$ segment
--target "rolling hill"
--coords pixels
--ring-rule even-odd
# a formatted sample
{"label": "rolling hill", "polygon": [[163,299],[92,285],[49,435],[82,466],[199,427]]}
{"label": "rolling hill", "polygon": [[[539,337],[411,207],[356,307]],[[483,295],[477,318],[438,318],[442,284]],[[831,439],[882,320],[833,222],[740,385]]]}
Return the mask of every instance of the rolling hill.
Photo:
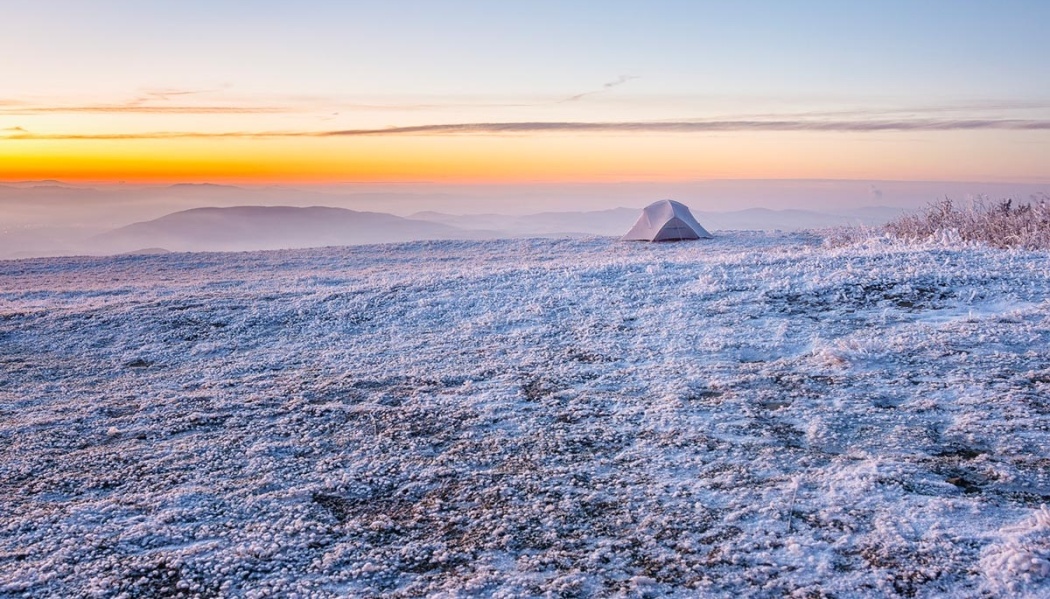
{"label": "rolling hill", "polygon": [[222,208],[198,208],[177,212],[154,220],[132,224],[98,236],[90,243],[93,249],[106,253],[127,252],[147,247],[160,247],[173,251],[242,251],[350,245],[433,239],[466,239],[486,236],[486,232],[465,230],[445,224],[408,219],[388,214],[326,207],[252,206]]}

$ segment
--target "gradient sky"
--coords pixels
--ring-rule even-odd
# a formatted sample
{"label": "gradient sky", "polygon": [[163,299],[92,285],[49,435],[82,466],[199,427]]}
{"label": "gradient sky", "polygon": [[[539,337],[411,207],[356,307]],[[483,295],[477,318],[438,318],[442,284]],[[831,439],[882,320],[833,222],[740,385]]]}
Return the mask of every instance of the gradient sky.
{"label": "gradient sky", "polygon": [[477,182],[588,181],[673,181],[736,178],[804,178],[1050,182],[1050,69],[1045,40],[1050,1],[896,1],[842,2],[726,1],[431,1],[0,0],[5,22],[0,54],[0,180],[281,182],[426,181]]}

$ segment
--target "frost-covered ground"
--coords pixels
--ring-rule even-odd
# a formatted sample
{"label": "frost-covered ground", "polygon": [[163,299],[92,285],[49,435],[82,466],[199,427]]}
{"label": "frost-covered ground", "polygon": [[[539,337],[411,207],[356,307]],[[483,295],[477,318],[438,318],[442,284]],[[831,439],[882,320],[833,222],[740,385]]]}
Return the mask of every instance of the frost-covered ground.
{"label": "frost-covered ground", "polygon": [[806,235],[727,234],[707,242],[655,245],[610,240],[444,242],[280,252],[46,259],[0,263],[0,596],[575,596],[990,596],[1050,593],[1050,446],[1050,254],[936,246],[909,247],[879,240],[833,249]]}

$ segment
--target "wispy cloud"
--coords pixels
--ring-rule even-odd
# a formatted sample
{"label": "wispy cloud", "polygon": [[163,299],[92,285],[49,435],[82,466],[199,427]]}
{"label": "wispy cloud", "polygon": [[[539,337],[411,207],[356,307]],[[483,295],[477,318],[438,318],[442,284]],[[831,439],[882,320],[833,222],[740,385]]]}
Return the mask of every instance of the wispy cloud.
{"label": "wispy cloud", "polygon": [[603,84],[601,88],[577,94],[560,100],[559,103],[565,103],[578,101],[586,97],[605,92],[611,89],[624,84],[631,80],[640,78],[639,76],[627,75],[621,75],[615,80]]}
{"label": "wispy cloud", "polygon": [[172,101],[184,96],[203,92],[180,91],[157,91],[122,102],[32,104],[24,102],[0,100],[0,115],[13,116],[28,116],[58,114],[184,114],[188,115],[229,114],[291,114],[314,113],[330,114],[335,111],[398,112],[408,112],[466,108],[513,108],[534,106],[537,104],[506,102],[472,102],[422,103],[404,102],[374,103],[350,102],[334,99],[311,102],[300,100],[284,103],[261,104],[241,101],[198,103],[182,100],[178,102]]}
{"label": "wispy cloud", "polygon": [[202,95],[203,94],[209,94],[222,91],[224,88],[194,89],[172,88],[154,88],[152,89],[147,89],[143,91],[143,100],[167,100],[173,97]]}
{"label": "wispy cloud", "polygon": [[865,132],[890,131],[941,131],[995,129],[1006,130],[1039,130],[1050,129],[1050,120],[992,119],[950,120],[919,119],[915,120],[743,120],[604,122],[522,122],[441,124],[372,129],[355,129],[318,133],[314,135],[338,136],[437,134],[495,134],[512,133],[577,132],[613,133],[617,132],[682,133],[750,131],[818,131]]}
{"label": "wispy cloud", "polygon": [[259,138],[298,137],[318,136],[316,134],[305,132],[220,132],[166,131],[122,133],[71,133],[35,133],[19,128],[21,132],[5,135],[0,133],[0,141],[9,140],[48,141],[98,141],[182,139]]}
{"label": "wispy cloud", "polygon": [[563,133],[661,133],[748,132],[920,132],[991,130],[1033,131],[1050,130],[1050,120],[1002,119],[922,119],[900,120],[729,120],[671,121],[580,122],[576,121],[461,123],[418,125],[401,127],[300,131],[257,131],[203,132],[183,131],[128,133],[38,134],[20,129],[1,136],[4,140],[109,140],[217,138],[370,137],[428,135],[489,135]]}
{"label": "wispy cloud", "polygon": [[[99,98],[89,101],[66,98],[28,98],[0,97],[0,116],[38,116],[58,114],[220,115],[253,114],[304,114],[329,116],[337,112],[421,112],[460,111],[464,109],[549,108],[576,102],[621,86],[641,77],[634,75],[622,75],[594,89],[566,97],[539,96],[531,97],[427,96],[423,97],[360,97],[317,95],[237,95],[226,86],[204,89],[146,88],[122,98]],[[1046,101],[1024,103],[989,100],[964,104],[934,106],[846,108],[832,110],[763,112],[726,114],[708,113],[713,121],[786,121],[819,120],[858,121],[881,119],[892,120],[918,119],[947,120],[959,116],[982,120],[1006,120],[1023,116],[1015,111],[1039,111],[1044,114],[1050,106]],[[704,105],[710,96],[684,97],[647,96],[642,98],[625,95],[616,100],[634,108],[671,101],[678,107]],[[738,104],[769,99],[741,97]]]}
{"label": "wispy cloud", "polygon": [[6,115],[25,116],[61,113],[174,114],[262,114],[288,112],[288,108],[272,106],[203,105],[183,104],[153,104],[137,102],[128,103],[45,106],[22,106],[0,107],[0,114]]}
{"label": "wispy cloud", "polygon": [[1050,103],[1044,101],[1036,102],[999,102],[989,101],[964,104],[921,105],[891,108],[879,107],[863,107],[828,110],[795,111],[787,113],[783,111],[733,115],[733,120],[801,120],[806,119],[829,120],[901,120],[911,119],[951,120],[954,115],[963,114],[974,120],[1009,120],[1021,117],[1007,115],[1021,111],[1038,111],[1045,113],[1050,107]]}
{"label": "wispy cloud", "polygon": [[49,101],[0,99],[0,115],[30,116],[48,114],[75,113],[182,114],[246,114],[286,112],[290,108],[282,104],[262,104],[255,102],[240,102],[226,98],[216,98],[215,94],[224,89],[152,88],[138,91],[134,96],[113,101],[77,102],[54,100]]}
{"label": "wispy cloud", "polygon": [[[556,100],[550,97],[544,98],[465,96],[352,96],[304,94],[240,94],[228,84],[210,88],[161,87],[140,89],[120,97],[97,98],[43,97],[0,97],[0,116],[43,116],[59,114],[82,115],[101,114],[166,115],[304,114],[329,116],[338,112],[416,112],[466,109],[515,108],[549,106]],[[604,85],[611,87],[621,82],[615,81]]]}

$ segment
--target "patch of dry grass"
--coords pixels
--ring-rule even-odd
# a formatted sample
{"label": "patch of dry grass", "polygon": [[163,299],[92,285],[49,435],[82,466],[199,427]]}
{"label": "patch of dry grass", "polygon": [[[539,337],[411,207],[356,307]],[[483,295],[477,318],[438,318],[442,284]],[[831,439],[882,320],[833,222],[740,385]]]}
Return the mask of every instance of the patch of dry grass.
{"label": "patch of dry grass", "polygon": [[884,225],[883,232],[893,237],[909,241],[919,241],[933,239],[958,240],[964,242],[979,243],[998,248],[1050,249],[1050,197],[1045,194],[1028,203],[1015,203],[1011,198],[992,203],[983,198],[976,200],[968,207],[959,207],[949,197],[931,204],[922,212],[902,216]]}

